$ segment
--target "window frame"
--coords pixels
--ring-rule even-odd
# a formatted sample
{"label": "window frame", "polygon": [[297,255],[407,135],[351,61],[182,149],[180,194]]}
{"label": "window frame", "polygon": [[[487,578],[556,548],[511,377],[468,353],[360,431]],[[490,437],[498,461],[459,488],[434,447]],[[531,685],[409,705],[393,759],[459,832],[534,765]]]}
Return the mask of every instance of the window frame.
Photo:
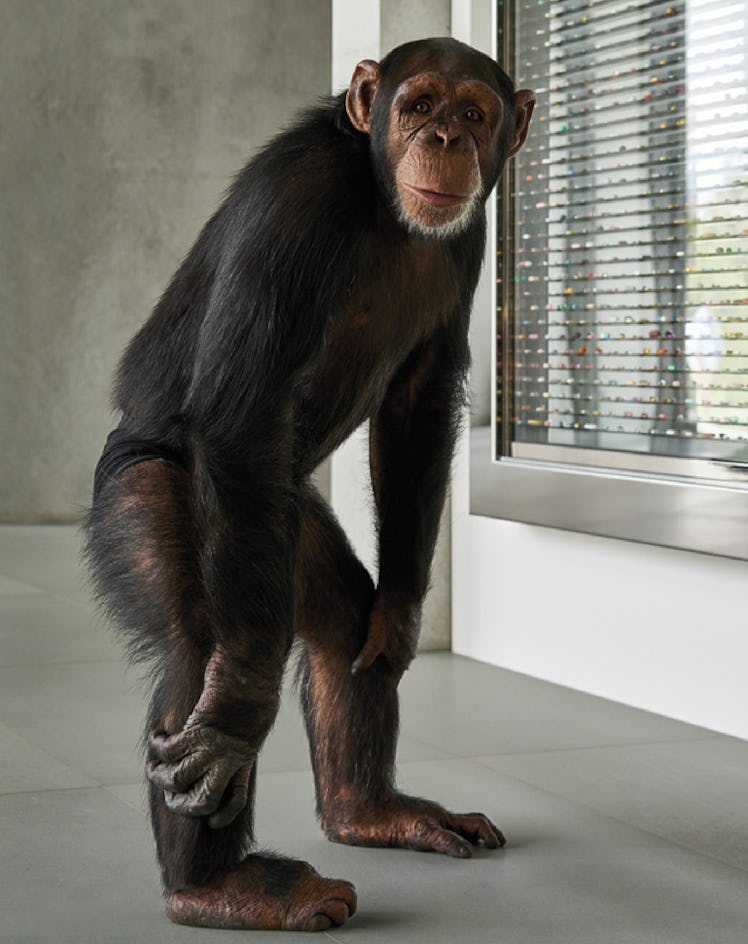
{"label": "window frame", "polygon": [[[470,433],[470,510],[472,514],[748,560],[748,468],[681,458],[666,459],[662,473],[640,471],[636,452],[608,454],[602,451],[554,446],[546,449],[553,460],[511,457],[509,423],[502,423],[504,443],[497,442],[496,403],[496,334],[508,339],[513,332],[514,302],[509,269],[513,266],[511,248],[502,255],[505,272],[503,277],[500,321],[495,277],[491,279],[491,425],[472,425]],[[498,61],[514,63],[512,16],[513,0],[498,3],[504,46]],[[495,267],[499,225],[493,200],[488,209],[490,216],[489,265]],[[510,350],[502,356],[502,390],[511,390],[513,365]],[[500,182],[502,207],[511,208],[512,174],[509,168]],[[514,229],[510,211],[504,213],[501,224],[503,244],[510,248]],[[596,453],[594,466],[588,463],[590,451]],[[486,348],[482,345],[474,346],[475,357]],[[586,464],[580,464],[578,454],[585,453]]]}

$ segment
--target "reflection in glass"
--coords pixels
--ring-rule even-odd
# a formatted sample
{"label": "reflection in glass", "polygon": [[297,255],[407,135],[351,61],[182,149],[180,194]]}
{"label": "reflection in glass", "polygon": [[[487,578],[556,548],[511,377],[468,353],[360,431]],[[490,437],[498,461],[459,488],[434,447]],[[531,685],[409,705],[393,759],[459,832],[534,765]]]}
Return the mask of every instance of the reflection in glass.
{"label": "reflection in glass", "polygon": [[624,0],[545,2],[521,0],[514,5],[515,76],[539,95],[529,141],[515,160],[513,184],[498,207],[505,234],[498,260],[499,302],[497,443],[499,455],[544,457],[538,447],[572,447],[583,451],[598,450],[748,463],[748,0],[682,0],[676,3]]}

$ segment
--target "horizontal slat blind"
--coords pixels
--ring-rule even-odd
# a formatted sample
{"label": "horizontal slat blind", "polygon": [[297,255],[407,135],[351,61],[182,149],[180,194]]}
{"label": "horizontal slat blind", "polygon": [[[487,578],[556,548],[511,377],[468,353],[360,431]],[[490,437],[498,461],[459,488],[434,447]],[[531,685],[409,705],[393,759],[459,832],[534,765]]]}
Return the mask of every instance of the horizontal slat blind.
{"label": "horizontal slat blind", "polygon": [[[521,455],[523,442],[743,462],[748,457],[748,0],[681,0],[675,3],[644,0],[550,1],[516,0],[515,75],[539,94],[529,141],[514,164],[512,266],[499,265],[500,293],[510,291],[511,330],[499,336],[499,422],[509,422],[514,454]],[[502,284],[505,270],[513,273],[511,285]]]}

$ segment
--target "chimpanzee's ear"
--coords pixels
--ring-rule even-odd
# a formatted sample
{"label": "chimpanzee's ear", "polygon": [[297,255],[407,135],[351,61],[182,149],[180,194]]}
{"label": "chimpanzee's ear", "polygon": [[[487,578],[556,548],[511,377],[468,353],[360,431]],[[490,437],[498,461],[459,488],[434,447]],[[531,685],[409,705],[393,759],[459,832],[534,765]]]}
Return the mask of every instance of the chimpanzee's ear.
{"label": "chimpanzee's ear", "polygon": [[346,98],[346,110],[352,124],[359,131],[368,134],[371,128],[370,116],[372,107],[380,82],[380,68],[377,62],[367,59],[358,63],[354,71]]}
{"label": "chimpanzee's ear", "polygon": [[527,89],[521,89],[516,92],[515,103],[516,116],[514,132],[508,158],[517,153],[522,146],[526,138],[530,120],[536,101],[534,92]]}

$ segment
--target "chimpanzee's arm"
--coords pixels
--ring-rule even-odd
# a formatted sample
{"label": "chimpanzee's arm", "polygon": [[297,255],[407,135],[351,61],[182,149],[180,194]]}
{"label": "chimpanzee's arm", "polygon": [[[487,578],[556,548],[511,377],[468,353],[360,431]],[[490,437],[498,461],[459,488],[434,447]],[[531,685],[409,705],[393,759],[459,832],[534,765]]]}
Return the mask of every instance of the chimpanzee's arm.
{"label": "chimpanzee's arm", "polygon": [[411,356],[393,380],[384,402],[370,426],[370,461],[379,532],[379,578],[366,644],[354,663],[354,672],[367,668],[381,653],[397,671],[403,671],[413,657],[418,634],[421,602],[428,588],[431,563],[445,496],[454,444],[465,397],[465,376],[469,358],[467,342],[467,318],[458,312],[451,323]]}
{"label": "chimpanzee's arm", "polygon": [[166,805],[172,812],[209,817],[210,826],[223,828],[237,816],[245,804],[254,760],[275,717],[283,669],[292,637],[293,592],[292,581],[298,519],[293,466],[293,425],[290,404],[293,372],[298,361],[308,355],[315,341],[309,334],[298,337],[293,318],[299,309],[276,309],[276,297],[261,275],[252,280],[252,266],[228,257],[213,288],[212,298],[202,325],[190,390],[183,414],[190,448],[191,516],[189,528],[197,547],[198,582],[205,599],[195,599],[196,612],[203,609],[207,617],[197,623],[206,635],[199,641],[210,653],[201,694],[182,731],[150,733],[148,779],[164,789]]}
{"label": "chimpanzee's arm", "polygon": [[[204,257],[218,259],[194,350],[189,388],[180,413],[188,442],[192,517],[189,527],[198,550],[199,583],[205,595],[204,645],[210,654],[201,695],[182,731],[151,733],[149,779],[166,789],[169,809],[190,815],[211,816],[211,825],[223,826],[241,810],[252,764],[276,713],[282,672],[292,637],[293,575],[298,527],[298,503],[296,496],[293,403],[295,376],[321,347],[339,279],[332,275],[321,289],[318,285],[323,264],[342,255],[347,234],[343,228],[330,232],[323,206],[293,205],[292,193],[267,186],[255,173],[250,194],[233,194],[205,238]],[[322,202],[331,195],[323,175],[317,173],[310,183],[307,200]]]}

